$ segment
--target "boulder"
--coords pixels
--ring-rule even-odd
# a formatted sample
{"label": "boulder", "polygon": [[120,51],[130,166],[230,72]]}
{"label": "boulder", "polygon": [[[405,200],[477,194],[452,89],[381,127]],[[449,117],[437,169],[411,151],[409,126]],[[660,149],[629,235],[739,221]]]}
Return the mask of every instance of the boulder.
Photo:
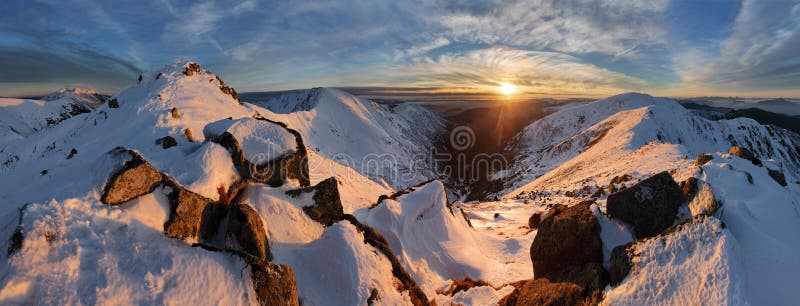
{"label": "boulder", "polygon": [[683,197],[687,200],[691,199],[693,197],[697,194],[699,181],[696,177],[691,177],[686,180],[681,182],[679,185],[682,191]]}
{"label": "boulder", "polygon": [[707,153],[702,153],[704,154],[699,154],[696,158],[694,165],[699,166],[705,165],[707,163],[713,159],[713,157],[712,155]]}
{"label": "boulder", "polygon": [[162,174],[158,172],[155,168],[140,155],[134,151],[129,150],[122,148],[118,148],[111,151],[109,154],[115,155],[123,160],[124,164],[115,172],[111,176],[106,185],[101,200],[104,204],[113,205],[120,204],[145,194],[152,192],[156,187],[162,183],[164,179]]}
{"label": "boulder", "polygon": [[756,158],[753,152],[748,149],[742,147],[734,146],[729,150],[729,154],[735,156],[748,160],[754,163],[756,163]]}
{"label": "boulder", "polygon": [[271,260],[271,254],[269,250],[268,240],[264,226],[260,216],[255,209],[246,204],[241,203],[230,206],[228,217],[227,240],[226,249],[238,251],[254,257],[258,261],[267,261]]}
{"label": "boulder", "polygon": [[785,176],[781,171],[767,168],[768,172],[768,173],[770,177],[771,177],[782,186],[787,186],[787,182]]}
{"label": "boulder", "polygon": [[634,243],[632,242],[627,244],[618,246],[613,249],[611,254],[609,270],[610,280],[610,284],[614,286],[620,283],[626,278],[633,266],[632,259],[634,255],[631,249]]}
{"label": "boulder", "polygon": [[200,231],[201,224],[204,220],[204,211],[207,205],[212,201],[175,184],[172,184],[173,191],[169,194],[170,210],[170,214],[168,219],[164,226],[164,230],[165,234],[171,237],[183,239],[188,238],[197,238]]}
{"label": "boulder", "polygon": [[528,223],[530,229],[537,229],[541,221],[541,213],[535,213],[529,218]]}
{"label": "boulder", "polygon": [[590,208],[594,201],[584,201],[569,207],[558,205],[554,206],[549,214],[543,218],[539,225],[537,234],[531,246],[530,253],[533,265],[535,279],[546,278],[553,282],[572,282],[576,283],[587,291],[601,289],[607,282],[606,271],[602,268],[603,256],[599,222]]}
{"label": "boulder", "polygon": [[168,148],[176,146],[177,144],[176,140],[173,137],[169,136],[164,136],[164,137],[157,139],[156,144],[160,144],[161,145],[163,149],[168,149]]}
{"label": "boulder", "polygon": [[344,215],[343,207],[338,189],[338,182],[334,176],[319,183],[315,186],[291,190],[285,193],[291,197],[296,197],[303,193],[313,193],[312,198],[315,205],[303,207],[304,212],[316,221],[328,226],[342,220]]}
{"label": "boulder", "polygon": [[517,306],[540,305],[576,305],[583,304],[582,288],[574,283],[553,283],[543,277],[538,279],[525,281],[515,284],[515,290],[510,294],[506,296],[498,302],[498,306]]}
{"label": "boulder", "polygon": [[712,191],[710,185],[705,182],[695,179],[695,186],[693,191],[687,198],[687,204],[692,216],[705,215],[711,215],[717,210],[718,204]]}
{"label": "boulder", "polygon": [[188,62],[185,67],[184,74],[187,76],[191,76],[202,71],[200,65],[195,62]]}
{"label": "boulder", "polygon": [[654,236],[673,224],[679,207],[684,201],[683,193],[681,189],[668,172],[661,172],[625,190],[609,195],[607,202],[607,212],[613,218],[619,219],[632,225],[637,238],[641,238]]}
{"label": "boulder", "polygon": [[290,266],[273,264],[270,261],[262,265],[251,265],[251,274],[255,292],[260,305],[288,306],[299,305],[296,280]]}

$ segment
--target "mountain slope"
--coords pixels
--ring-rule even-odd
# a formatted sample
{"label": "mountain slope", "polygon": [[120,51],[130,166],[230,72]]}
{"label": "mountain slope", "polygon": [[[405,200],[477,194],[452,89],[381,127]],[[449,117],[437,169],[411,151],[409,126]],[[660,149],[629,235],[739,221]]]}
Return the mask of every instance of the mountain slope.
{"label": "mountain slope", "polygon": [[434,168],[431,153],[436,144],[437,136],[444,127],[444,121],[436,114],[421,107],[409,104],[385,105],[358,98],[339,90],[327,88],[315,88],[310,90],[294,92],[273,98],[266,102],[256,104],[264,109],[257,109],[261,115],[269,119],[284,122],[301,133],[307,145],[320,155],[349,167],[385,186],[399,189],[410,186],[434,177]]}

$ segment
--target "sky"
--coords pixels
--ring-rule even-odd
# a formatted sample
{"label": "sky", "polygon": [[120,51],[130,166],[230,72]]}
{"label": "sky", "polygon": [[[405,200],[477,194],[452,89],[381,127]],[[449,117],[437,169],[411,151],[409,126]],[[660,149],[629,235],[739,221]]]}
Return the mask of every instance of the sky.
{"label": "sky", "polygon": [[625,1],[615,0],[441,1],[437,0],[367,1],[168,0],[104,1],[72,0],[5,0],[0,3],[0,97],[49,93],[65,86],[88,86],[109,94],[134,83],[138,74],[180,60],[195,60],[241,92],[279,90],[327,86],[360,86],[434,88],[438,91],[467,92],[493,92],[506,83],[516,86],[518,92],[551,97],[600,97],[632,91],[677,97],[701,96],[800,97],[800,1],[674,0]]}

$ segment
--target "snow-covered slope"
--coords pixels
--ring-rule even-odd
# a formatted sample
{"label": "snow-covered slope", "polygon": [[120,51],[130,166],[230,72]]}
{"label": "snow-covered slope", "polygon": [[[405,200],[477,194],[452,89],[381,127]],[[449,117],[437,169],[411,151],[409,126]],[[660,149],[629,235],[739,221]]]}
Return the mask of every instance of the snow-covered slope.
{"label": "snow-covered slope", "polygon": [[555,113],[529,125],[515,138],[515,142],[509,149],[515,156],[513,167],[494,174],[494,178],[504,182],[503,189],[496,192],[502,196],[514,196],[530,191],[554,188],[564,191],[573,191],[569,187],[606,186],[613,176],[628,174],[643,178],[655,173],[676,168],[676,163],[683,161],[687,163],[697,155],[706,152],[727,152],[731,146],[741,146],[751,149],[760,160],[771,162],[793,182],[800,180],[800,136],[780,128],[760,125],[752,119],[742,118],[728,120],[710,121],[687,110],[672,100],[634,93],[612,97]]}
{"label": "snow-covered slope", "polygon": [[91,90],[85,90],[78,88],[65,88],[38,100],[28,99],[0,98],[0,148],[7,146],[9,142],[21,139],[45,128],[56,125],[62,121],[81,114],[89,112],[103,103],[104,97]]}
{"label": "snow-covered slope", "polygon": [[384,105],[353,96],[340,90],[327,88],[315,88],[308,90],[289,93],[256,105],[263,107],[258,113],[269,119],[285,123],[302,134],[306,145],[322,156],[354,169],[377,182],[396,189],[407,187],[434,177],[431,151],[435,146],[436,137],[444,127],[443,119],[438,115],[422,107],[410,104]]}

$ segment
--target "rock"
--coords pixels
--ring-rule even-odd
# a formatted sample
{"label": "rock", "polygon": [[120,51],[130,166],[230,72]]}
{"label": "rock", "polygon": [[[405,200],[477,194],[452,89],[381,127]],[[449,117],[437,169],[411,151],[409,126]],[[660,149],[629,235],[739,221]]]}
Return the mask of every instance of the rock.
{"label": "rock", "polygon": [[540,305],[578,305],[583,304],[582,288],[574,283],[553,283],[544,278],[539,278],[534,280],[522,281],[515,286],[516,288],[513,292],[499,301],[497,306],[517,306]]}
{"label": "rock", "polygon": [[255,292],[260,305],[288,306],[299,305],[296,280],[293,274],[291,267],[286,265],[279,265],[268,262],[262,265],[251,265],[251,273]]}
{"label": "rock", "polygon": [[171,117],[176,119],[179,118],[180,118],[180,114],[177,108],[175,107],[173,107],[170,112],[171,113]]}
{"label": "rock", "polygon": [[584,201],[572,206],[557,205],[552,208],[552,212],[542,219],[538,227],[538,232],[531,246],[530,253],[533,264],[535,279],[546,278],[554,282],[574,282],[588,291],[602,288],[607,282],[606,272],[601,266],[603,261],[602,244],[600,236],[600,226],[594,213],[589,209],[594,201]]}
{"label": "rock", "polygon": [[9,240],[9,245],[7,251],[7,255],[12,255],[21,249],[23,244],[24,238],[23,219],[25,211],[30,203],[28,203],[19,209],[18,214],[18,223],[16,228]]}
{"label": "rock", "polygon": [[625,190],[609,195],[607,202],[607,212],[613,218],[619,219],[632,225],[637,238],[641,238],[654,236],[673,224],[679,207],[684,201],[682,190],[668,172],[661,172]]}
{"label": "rock", "polygon": [[70,152],[66,158],[67,159],[71,159],[79,152],[74,148],[72,148]]}
{"label": "rock", "polygon": [[590,197],[597,198],[604,196],[606,193],[604,189],[602,188],[598,188]]}
{"label": "rock", "polygon": [[704,154],[699,154],[696,158],[694,165],[699,166],[705,165],[707,163],[713,159],[713,157],[712,155],[707,153],[702,153]]}
{"label": "rock", "polygon": [[370,292],[370,294],[367,300],[367,304],[368,306],[372,306],[376,304],[376,302],[380,301],[381,297],[379,292],[376,288],[372,288]]}
{"label": "rock", "polygon": [[156,170],[150,163],[144,160],[142,156],[135,152],[121,148],[113,149],[109,154],[113,154],[123,156],[125,160],[120,169],[114,172],[106,184],[101,200],[104,204],[114,205],[123,203],[140,196],[151,192],[160,184],[163,182],[163,175]]}
{"label": "rock", "polygon": [[171,237],[183,239],[188,238],[196,238],[199,234],[202,222],[206,221],[204,214],[207,205],[210,204],[211,200],[203,197],[180,186],[172,185],[173,191],[169,194],[170,210],[170,214],[168,219],[164,226],[164,230],[165,234]]}
{"label": "rock", "polygon": [[688,204],[687,204],[692,216],[707,215],[713,214],[719,206],[709,184],[695,179],[695,185],[693,194],[688,197],[687,196]]}
{"label": "rock", "polygon": [[770,177],[771,177],[782,186],[787,186],[787,182],[784,175],[781,171],[767,168],[768,172],[768,173]]}
{"label": "rock", "polygon": [[307,193],[314,192],[312,198],[315,204],[312,206],[303,207],[304,212],[316,221],[328,226],[342,220],[344,215],[343,209],[338,188],[338,182],[334,176],[322,181],[315,186],[291,190],[285,193],[291,197],[296,197],[303,193]]}
{"label": "rock", "polygon": [[192,131],[188,128],[187,127],[184,131],[184,134],[186,138],[189,142],[194,142],[195,139],[194,138]]}
{"label": "rock", "polygon": [[187,76],[191,76],[202,71],[200,65],[195,62],[189,62],[185,67],[184,74]]}
{"label": "rock", "polygon": [[679,185],[680,189],[681,188],[684,199],[688,200],[692,198],[697,194],[699,181],[696,177],[691,177],[686,180],[681,182]]}
{"label": "rock", "polygon": [[159,138],[156,142],[156,144],[161,144],[163,149],[167,149],[171,147],[178,145],[176,141],[173,137],[169,136],[164,136],[166,137]]}
{"label": "rock", "polygon": [[633,242],[627,244],[618,246],[613,249],[611,254],[609,271],[610,277],[610,284],[615,286],[622,282],[626,278],[633,266],[632,262],[633,252],[630,251],[630,248],[633,244]]}
{"label": "rock", "polygon": [[747,149],[742,147],[734,146],[729,150],[729,154],[735,156],[748,160],[755,163],[756,159],[756,158],[753,152]]}
{"label": "rock", "polygon": [[528,223],[530,229],[534,229],[538,228],[539,225],[541,220],[541,213],[535,213],[529,218]]}
{"label": "rock", "polygon": [[109,109],[110,108],[119,108],[119,104],[117,99],[115,98],[108,100]]}
{"label": "rock", "polygon": [[481,280],[474,280],[468,277],[467,277],[462,280],[454,279],[448,288],[444,290],[437,290],[436,293],[440,295],[450,296],[454,296],[457,292],[467,291],[472,288],[476,287],[485,286],[490,286],[490,284],[485,281]]}
{"label": "rock", "polygon": [[266,232],[260,216],[250,205],[240,203],[231,206],[228,215],[229,218],[227,235],[228,239],[236,241],[238,245],[226,245],[227,249],[240,251],[254,257],[259,261],[267,261],[271,260],[271,255],[269,248]]}
{"label": "rock", "polygon": [[630,181],[634,178],[629,174],[625,174],[621,176],[616,176],[611,180],[610,184],[621,184],[621,183]]}

